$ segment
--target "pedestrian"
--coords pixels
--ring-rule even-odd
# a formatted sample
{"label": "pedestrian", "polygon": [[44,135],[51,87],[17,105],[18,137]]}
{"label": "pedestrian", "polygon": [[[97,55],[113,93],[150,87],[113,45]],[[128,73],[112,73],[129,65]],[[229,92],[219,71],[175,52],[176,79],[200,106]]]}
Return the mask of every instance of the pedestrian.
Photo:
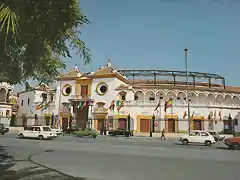
{"label": "pedestrian", "polygon": [[161,139],[162,139],[166,140],[165,133],[165,129],[163,129],[162,132]]}

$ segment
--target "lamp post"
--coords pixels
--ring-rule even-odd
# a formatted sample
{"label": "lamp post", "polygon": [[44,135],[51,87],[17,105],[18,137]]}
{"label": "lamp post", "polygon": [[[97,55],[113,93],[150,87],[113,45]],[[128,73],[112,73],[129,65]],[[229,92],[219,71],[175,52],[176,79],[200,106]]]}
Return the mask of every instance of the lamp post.
{"label": "lamp post", "polygon": [[184,49],[185,54],[185,58],[186,72],[186,77],[187,91],[187,96],[186,100],[187,98],[187,102],[188,114],[187,112],[188,118],[188,131],[190,134],[190,111],[189,96],[189,90],[188,75],[188,64],[187,53],[188,49],[186,49],[188,48]]}

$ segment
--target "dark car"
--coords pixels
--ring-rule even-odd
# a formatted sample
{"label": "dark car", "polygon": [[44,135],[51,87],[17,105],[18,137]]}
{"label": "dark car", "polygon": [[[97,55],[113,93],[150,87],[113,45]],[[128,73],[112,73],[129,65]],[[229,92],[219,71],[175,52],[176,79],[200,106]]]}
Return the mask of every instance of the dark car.
{"label": "dark car", "polygon": [[79,128],[77,126],[73,126],[70,128],[68,127],[67,129],[63,130],[63,133],[66,134],[74,134],[74,132],[79,131]]}
{"label": "dark car", "polygon": [[225,144],[231,149],[236,150],[240,150],[240,137],[233,137],[225,139]]}
{"label": "dark car", "polygon": [[125,130],[127,129],[118,128],[118,129],[110,131],[107,133],[111,136],[115,136],[119,135],[129,137],[129,136],[133,136],[133,132],[131,131]]}
{"label": "dark car", "polygon": [[9,128],[5,128],[3,124],[0,124],[0,134],[3,135],[9,131]]}

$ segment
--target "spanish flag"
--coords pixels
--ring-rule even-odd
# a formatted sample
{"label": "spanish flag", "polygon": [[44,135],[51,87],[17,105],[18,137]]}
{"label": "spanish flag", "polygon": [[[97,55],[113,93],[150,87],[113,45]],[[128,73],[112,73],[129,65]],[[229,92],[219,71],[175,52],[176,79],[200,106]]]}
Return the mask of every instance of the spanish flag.
{"label": "spanish flag", "polygon": [[185,110],[183,117],[184,119],[187,115],[187,112]]}
{"label": "spanish flag", "polygon": [[172,107],[172,98],[169,99],[169,100],[165,102],[165,106],[164,110],[166,113],[167,108]]}
{"label": "spanish flag", "polygon": [[110,107],[109,108],[110,110],[114,110],[115,106],[115,102],[114,99],[111,103]]}
{"label": "spanish flag", "polygon": [[218,115],[220,120],[222,119],[221,112],[220,110]]}
{"label": "spanish flag", "polygon": [[124,105],[124,101],[121,101],[120,105],[117,107],[118,112]]}
{"label": "spanish flag", "polygon": [[208,116],[208,119],[211,119],[213,115],[213,112],[211,110]]}

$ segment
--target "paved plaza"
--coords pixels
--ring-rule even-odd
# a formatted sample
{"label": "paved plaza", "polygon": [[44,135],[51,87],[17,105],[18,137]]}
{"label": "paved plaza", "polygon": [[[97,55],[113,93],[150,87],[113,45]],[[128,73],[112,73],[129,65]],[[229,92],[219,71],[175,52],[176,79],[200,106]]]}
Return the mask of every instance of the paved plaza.
{"label": "paved plaza", "polygon": [[8,134],[5,136],[0,136],[0,157],[1,161],[0,170],[0,179],[7,180],[18,179],[22,180],[29,179],[51,179],[62,180],[66,179],[99,180],[144,180],[148,179],[175,180],[198,180],[202,179],[223,180],[234,180],[239,179],[240,155],[240,151],[233,151],[226,149],[224,145],[219,143],[211,147],[189,145],[189,146],[180,145],[177,141],[171,139],[166,141],[157,139],[138,138],[99,138],[95,139],[85,138],[80,138],[69,136],[61,136],[54,140],[48,141],[43,141],[23,139],[17,139],[15,134]]}

